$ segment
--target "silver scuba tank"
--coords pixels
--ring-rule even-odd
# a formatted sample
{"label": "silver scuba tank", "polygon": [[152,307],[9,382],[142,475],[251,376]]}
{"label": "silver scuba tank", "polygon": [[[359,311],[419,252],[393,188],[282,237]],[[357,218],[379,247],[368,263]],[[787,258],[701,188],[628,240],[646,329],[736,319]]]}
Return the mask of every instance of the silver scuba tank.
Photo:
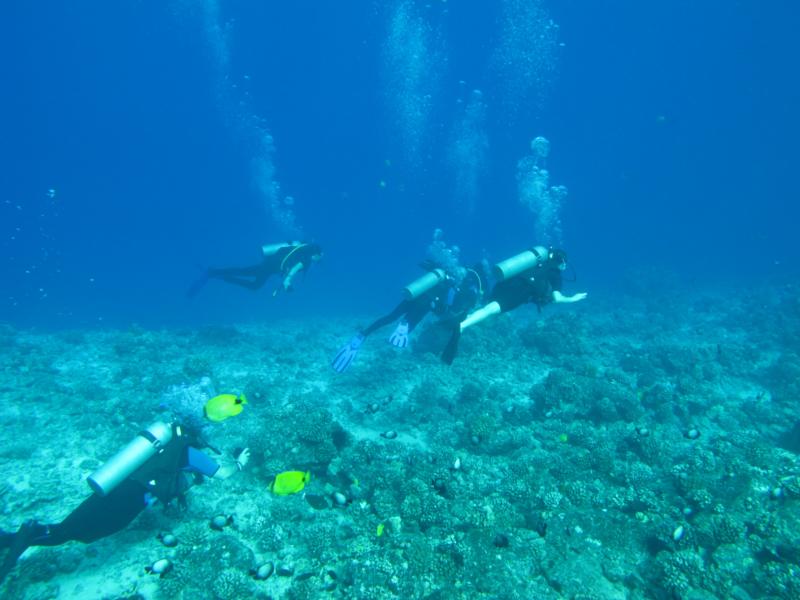
{"label": "silver scuba tank", "polygon": [[515,276],[536,266],[548,258],[548,250],[542,246],[536,246],[509,258],[494,265],[493,270],[493,275],[498,282]]}
{"label": "silver scuba tank", "polygon": [[160,421],[152,424],[137,434],[137,436],[116,454],[88,477],[87,481],[92,490],[100,495],[105,496],[171,441],[173,436],[173,429],[171,425]]}
{"label": "silver scuba tank", "polygon": [[286,242],[264,245],[262,247],[262,253],[264,257],[272,256],[278,252],[281,248],[288,247],[293,247],[301,245],[301,242],[297,241],[290,241]]}
{"label": "silver scuba tank", "polygon": [[446,275],[444,269],[436,268],[415,280],[403,288],[403,294],[408,299],[414,299],[418,297],[431,289],[440,282],[445,279]]}

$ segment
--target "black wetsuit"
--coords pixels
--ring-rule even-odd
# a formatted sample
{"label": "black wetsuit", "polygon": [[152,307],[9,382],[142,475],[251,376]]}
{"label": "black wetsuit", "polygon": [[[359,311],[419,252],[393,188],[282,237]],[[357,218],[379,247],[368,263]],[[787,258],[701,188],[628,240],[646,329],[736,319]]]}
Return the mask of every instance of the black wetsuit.
{"label": "black wetsuit", "polygon": [[474,283],[466,280],[459,286],[454,288],[452,280],[443,280],[428,291],[415,298],[405,300],[398,304],[393,311],[375,321],[359,333],[365,338],[378,329],[392,322],[401,317],[408,323],[409,332],[413,330],[423,319],[430,312],[441,318],[459,318],[473,307],[479,298],[480,290],[480,282]]}
{"label": "black wetsuit", "polygon": [[534,303],[540,308],[553,301],[553,291],[561,291],[562,285],[561,271],[555,266],[542,265],[496,284],[489,298],[489,302],[496,301],[500,306],[502,312],[507,312],[527,303]]}
{"label": "black wetsuit", "polygon": [[23,525],[17,533],[0,533],[0,547],[8,547],[9,551],[0,568],[0,580],[12,569],[19,556],[30,546],[57,546],[70,541],[89,543],[108,536],[125,528],[146,508],[157,498],[166,505],[173,499],[182,500],[184,493],[190,485],[185,473],[192,472],[212,476],[219,467],[212,459],[191,445],[191,439],[185,435],[174,437],[161,453],[156,455],[106,495],[93,494],[85,500],[60,523],[47,525],[31,521]]}
{"label": "black wetsuit", "polygon": [[[544,305],[553,302],[553,291],[561,291],[562,283],[561,272],[555,264],[547,263],[497,283],[494,287],[487,302],[497,302],[502,312],[508,312],[527,303],[535,303],[540,310]],[[453,332],[442,354],[442,360],[447,364],[452,364],[456,356],[461,335],[461,328],[459,324],[454,327]]]}
{"label": "black wetsuit", "polygon": [[272,275],[278,274],[284,277],[298,264],[302,264],[302,269],[306,270],[312,265],[312,258],[315,254],[319,254],[319,247],[312,244],[303,244],[294,246],[286,245],[273,254],[264,257],[260,263],[251,266],[226,268],[212,268],[208,270],[208,277],[217,279],[252,290],[259,290]]}

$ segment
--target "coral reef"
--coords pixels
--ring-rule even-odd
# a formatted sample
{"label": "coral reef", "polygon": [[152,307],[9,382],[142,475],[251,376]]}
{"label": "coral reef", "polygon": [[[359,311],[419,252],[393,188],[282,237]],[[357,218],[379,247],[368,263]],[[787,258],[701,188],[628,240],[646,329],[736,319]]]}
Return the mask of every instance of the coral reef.
{"label": "coral reef", "polygon": [[[790,297],[775,300],[786,312],[759,317],[759,299],[746,293],[723,314],[712,292],[654,302],[651,288],[646,300],[632,296],[610,307],[499,319],[465,336],[461,354],[452,369],[439,364],[435,324],[419,332],[420,347],[403,353],[376,349],[341,377],[324,369],[324,352],[312,357],[322,366],[310,370],[307,347],[332,347],[342,323],[306,321],[174,331],[81,331],[50,334],[0,327],[1,384],[7,395],[0,416],[6,434],[0,446],[2,529],[13,532],[26,517],[57,523],[90,492],[82,480],[147,424],[159,418],[177,418],[200,429],[222,456],[204,450],[223,463],[235,448],[251,447],[252,459],[244,473],[192,489],[187,510],[150,508],[122,533],[92,544],[30,549],[2,585],[5,598],[88,598],[102,588],[105,597],[185,598],[562,598],[797,598],[800,567],[800,408],[797,402],[800,360],[793,349],[800,313]],[[217,424],[204,420],[202,406],[215,393],[246,391],[249,401],[242,414]],[[267,489],[276,472],[306,470],[312,477],[300,494],[276,497]],[[176,567],[161,578],[146,574],[143,566],[168,557]],[[277,568],[269,578],[255,581],[248,571],[269,561]],[[210,529],[209,518],[232,514],[233,523],[220,532]],[[179,543],[168,549],[155,538],[162,531],[174,533]]]}

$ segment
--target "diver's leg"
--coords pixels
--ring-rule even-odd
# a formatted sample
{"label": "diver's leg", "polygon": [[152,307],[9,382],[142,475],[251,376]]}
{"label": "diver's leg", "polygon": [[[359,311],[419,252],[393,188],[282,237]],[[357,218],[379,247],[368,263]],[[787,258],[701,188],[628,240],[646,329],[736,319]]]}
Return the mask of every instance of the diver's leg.
{"label": "diver's leg", "polygon": [[459,328],[462,332],[469,327],[478,323],[494,315],[498,314],[503,311],[498,301],[493,301],[470,314],[460,323]]}
{"label": "diver's leg", "polygon": [[125,528],[146,508],[146,489],[140,484],[131,480],[125,480],[105,497],[94,494],[87,499],[60,523],[49,527],[50,538],[34,545],[55,545],[71,540],[89,543],[108,536]]}
{"label": "diver's leg", "polygon": [[208,273],[211,278],[219,279],[228,283],[252,290],[257,290],[261,288],[273,272],[267,269],[263,263],[248,267],[236,268],[214,269],[209,269]]}
{"label": "diver's leg", "polygon": [[409,331],[413,331],[416,326],[423,320],[430,310],[430,305],[416,305],[406,312],[405,316]]}
{"label": "diver's leg", "polygon": [[218,278],[228,283],[235,285],[254,291],[260,289],[269,277],[260,277],[253,279],[248,279],[232,276],[223,276]]}
{"label": "diver's leg", "polygon": [[361,332],[362,336],[366,337],[378,329],[392,322],[407,312],[410,308],[410,302],[406,300],[397,305],[393,311],[375,321]]}
{"label": "diver's leg", "polygon": [[12,570],[20,556],[31,546],[57,546],[69,541],[92,542],[123,529],[146,507],[145,498],[146,488],[135,482],[126,480],[105,497],[94,494],[88,498],[60,523],[51,525],[43,524],[33,520],[26,521],[11,538],[7,554],[0,568],[0,582]]}
{"label": "diver's leg", "polygon": [[[20,556],[31,546],[56,546],[74,539],[64,535],[64,531],[59,529],[60,525],[46,525],[34,520],[29,520],[24,522],[14,534],[3,534],[3,545],[9,548],[0,567],[0,581],[2,581],[15,566]],[[94,513],[94,507],[88,513]],[[84,506],[86,501],[79,509]]]}
{"label": "diver's leg", "polygon": [[494,301],[468,315],[463,321],[455,326],[441,357],[442,361],[450,366],[453,362],[458,350],[461,334],[465,329],[503,311],[498,301]]}
{"label": "diver's leg", "polygon": [[28,546],[57,546],[69,541],[92,542],[122,530],[140,513],[146,508],[146,489],[140,484],[131,480],[125,480],[105,497],[95,494],[89,497],[58,524],[46,525],[35,522],[28,540]]}
{"label": "diver's leg", "polygon": [[209,268],[207,272],[209,278],[219,279],[228,283],[251,289],[254,281],[259,275],[261,264],[243,267],[215,268]]}

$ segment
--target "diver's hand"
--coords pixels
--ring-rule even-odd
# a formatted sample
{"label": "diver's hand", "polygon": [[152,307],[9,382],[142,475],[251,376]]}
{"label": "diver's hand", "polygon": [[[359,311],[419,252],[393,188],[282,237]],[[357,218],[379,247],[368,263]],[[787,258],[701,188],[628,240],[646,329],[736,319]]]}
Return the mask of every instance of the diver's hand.
{"label": "diver's hand", "polygon": [[408,345],[409,329],[409,324],[405,321],[400,321],[395,330],[390,336],[389,340],[392,345],[398,348],[404,348]]}
{"label": "diver's hand", "polygon": [[243,469],[248,463],[250,459],[250,452],[249,448],[244,448],[236,459],[236,465],[239,471],[243,470]]}
{"label": "diver's hand", "polygon": [[588,295],[588,293],[577,293],[573,295],[569,296],[564,296],[561,292],[557,291],[553,291],[553,301],[556,303],[572,303],[581,301],[585,299]]}
{"label": "diver's hand", "polygon": [[346,345],[341,348],[332,362],[332,366],[335,371],[339,373],[343,372],[348,368],[355,358],[365,338],[360,334],[356,334]]}

